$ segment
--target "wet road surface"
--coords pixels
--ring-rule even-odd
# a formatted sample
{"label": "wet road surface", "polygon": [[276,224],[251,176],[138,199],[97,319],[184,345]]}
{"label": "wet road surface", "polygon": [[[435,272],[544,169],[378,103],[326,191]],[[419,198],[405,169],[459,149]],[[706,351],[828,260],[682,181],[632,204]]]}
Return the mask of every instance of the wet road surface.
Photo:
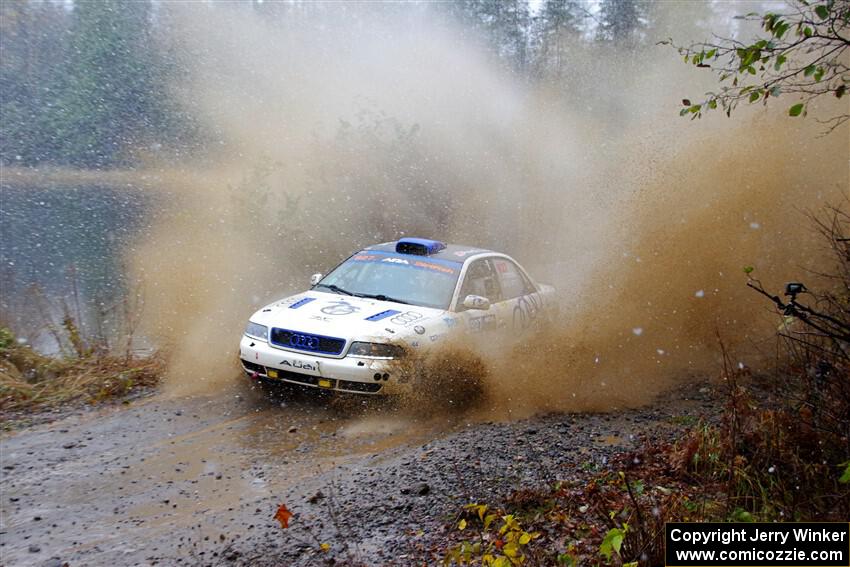
{"label": "wet road surface", "polygon": [[[122,407],[105,408],[4,436],[2,440],[2,510],[0,526],[0,564],[5,566],[118,565],[194,565],[311,566],[333,560],[362,565],[419,565],[438,562],[440,534],[466,502],[498,502],[519,486],[532,486],[567,478],[581,467],[602,466],[617,452],[633,448],[646,436],[676,438],[684,415],[692,418],[718,406],[706,389],[690,387],[646,408],[609,414],[553,414],[505,423],[467,421],[460,413],[413,418],[382,404],[332,403],[284,390],[279,398],[238,386],[215,395],[186,398],[150,397]],[[273,514],[282,502],[294,513],[288,529],[282,531]]]}
{"label": "wet road surface", "polygon": [[238,387],[214,396],[168,399],[159,396],[138,401],[127,407],[112,408],[72,417],[2,439],[2,539],[0,563],[10,565],[72,564],[134,565],[151,563],[162,557],[190,556],[203,541],[224,541],[269,516],[268,510],[257,511],[253,503],[280,495],[288,488],[342,464],[354,462],[405,444],[413,444],[440,434],[437,426],[409,428],[401,417],[350,408],[328,407],[325,402],[284,390],[279,395],[295,397],[284,402]]}

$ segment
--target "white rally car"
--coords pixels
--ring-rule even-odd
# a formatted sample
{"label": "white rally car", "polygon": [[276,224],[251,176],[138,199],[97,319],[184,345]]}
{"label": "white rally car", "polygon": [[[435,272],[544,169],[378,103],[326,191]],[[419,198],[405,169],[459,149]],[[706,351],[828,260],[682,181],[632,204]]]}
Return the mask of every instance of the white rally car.
{"label": "white rally car", "polygon": [[551,304],[554,287],[535,283],[521,266],[505,254],[418,238],[405,238],[397,241],[371,246],[349,257],[326,276],[314,274],[310,291],[291,296],[264,307],[251,316],[240,345],[240,359],[245,372],[253,378],[275,380],[330,390],[363,394],[396,393],[408,387],[404,376],[394,373],[393,359],[404,356],[406,349],[421,349],[447,339],[455,332],[477,333],[500,328],[512,333],[527,328]]}

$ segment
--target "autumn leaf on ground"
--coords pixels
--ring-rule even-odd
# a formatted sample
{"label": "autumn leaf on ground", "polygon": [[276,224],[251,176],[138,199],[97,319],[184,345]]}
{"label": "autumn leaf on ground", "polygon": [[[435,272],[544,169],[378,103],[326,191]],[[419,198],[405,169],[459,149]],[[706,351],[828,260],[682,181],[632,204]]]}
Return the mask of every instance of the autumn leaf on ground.
{"label": "autumn leaf on ground", "polygon": [[286,508],[285,504],[281,504],[278,509],[274,517],[274,518],[280,522],[282,530],[288,528],[289,521],[293,514]]}

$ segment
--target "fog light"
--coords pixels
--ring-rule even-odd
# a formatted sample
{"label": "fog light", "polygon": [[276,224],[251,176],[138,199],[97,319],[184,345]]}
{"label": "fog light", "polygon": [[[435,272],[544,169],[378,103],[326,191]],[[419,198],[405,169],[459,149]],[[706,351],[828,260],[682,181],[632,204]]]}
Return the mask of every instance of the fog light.
{"label": "fog light", "polygon": [[373,377],[375,381],[377,381],[381,380],[381,374],[379,373],[375,373]]}
{"label": "fog light", "polygon": [[383,376],[383,380],[386,381],[389,379],[389,375],[388,373],[384,373]]}

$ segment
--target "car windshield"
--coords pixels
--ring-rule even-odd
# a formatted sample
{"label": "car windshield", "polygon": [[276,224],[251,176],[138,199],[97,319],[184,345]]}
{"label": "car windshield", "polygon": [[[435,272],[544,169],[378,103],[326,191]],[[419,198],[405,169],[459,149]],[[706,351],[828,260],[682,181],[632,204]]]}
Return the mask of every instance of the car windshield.
{"label": "car windshield", "polygon": [[461,263],[415,256],[373,251],[364,251],[351,257],[322,279],[316,288],[392,301],[397,301],[414,305],[443,309],[448,309],[461,268]]}

